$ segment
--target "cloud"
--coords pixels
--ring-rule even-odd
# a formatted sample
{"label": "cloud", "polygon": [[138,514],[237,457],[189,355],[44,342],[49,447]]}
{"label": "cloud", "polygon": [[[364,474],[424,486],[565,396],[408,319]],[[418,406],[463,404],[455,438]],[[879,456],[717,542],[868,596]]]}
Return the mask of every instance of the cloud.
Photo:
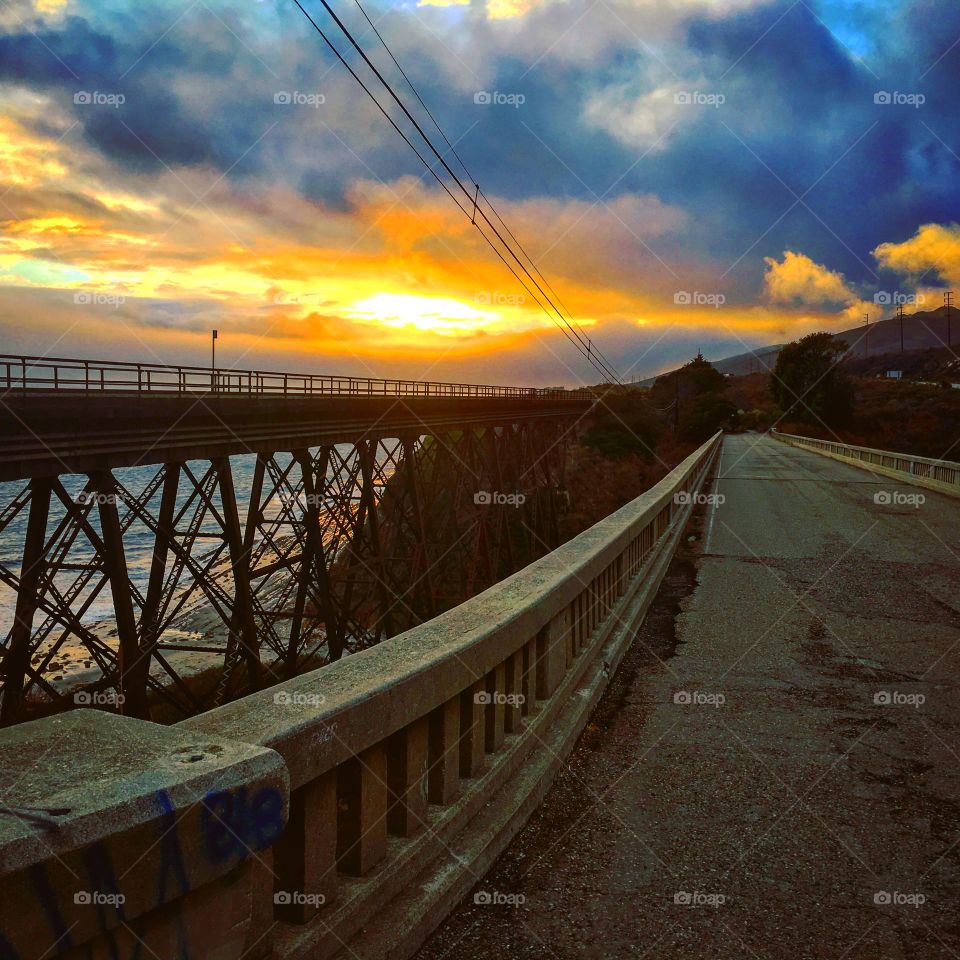
{"label": "cloud", "polygon": [[913,278],[931,274],[952,285],[960,285],[960,225],[954,223],[945,225],[928,223],[919,227],[914,236],[902,243],[888,242],[880,244],[873,252],[878,262],[882,267]]}
{"label": "cloud", "polygon": [[772,258],[764,258],[767,268],[764,280],[764,294],[772,303],[819,306],[832,305],[846,305],[859,300],[859,296],[846,281],[841,274],[815,262],[806,255],[788,250],[783,252],[783,261]]}
{"label": "cloud", "polygon": [[592,95],[585,105],[583,113],[584,121],[626,144],[650,152],[663,152],[668,148],[671,131],[683,120],[694,119],[690,109],[678,103],[677,97],[690,86],[677,82],[635,95],[629,85],[604,88]]}

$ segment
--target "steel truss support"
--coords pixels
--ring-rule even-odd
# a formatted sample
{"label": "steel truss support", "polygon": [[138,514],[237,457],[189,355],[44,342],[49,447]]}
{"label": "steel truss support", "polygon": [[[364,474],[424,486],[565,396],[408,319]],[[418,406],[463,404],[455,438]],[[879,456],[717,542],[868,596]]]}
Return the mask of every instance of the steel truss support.
{"label": "steel truss support", "polygon": [[194,713],[363,648],[408,629],[465,600],[557,545],[557,504],[563,484],[569,423],[545,419],[389,437],[362,436],[355,442],[118,470],[32,479],[0,506],[0,538],[19,545],[15,559],[8,548],[0,562],[0,584],[16,596],[0,655],[0,720],[6,724],[79,703],[118,709],[133,716],[172,719]]}

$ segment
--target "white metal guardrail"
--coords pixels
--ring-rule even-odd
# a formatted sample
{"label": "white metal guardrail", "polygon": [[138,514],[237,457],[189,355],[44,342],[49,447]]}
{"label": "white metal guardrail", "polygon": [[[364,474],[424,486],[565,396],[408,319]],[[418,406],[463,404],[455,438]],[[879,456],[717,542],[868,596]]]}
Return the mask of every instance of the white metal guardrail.
{"label": "white metal guardrail", "polygon": [[785,443],[802,448],[811,449],[831,457],[866,469],[872,472],[960,497],[960,462],[934,459],[831,441],[805,437],[772,431],[774,436]]}

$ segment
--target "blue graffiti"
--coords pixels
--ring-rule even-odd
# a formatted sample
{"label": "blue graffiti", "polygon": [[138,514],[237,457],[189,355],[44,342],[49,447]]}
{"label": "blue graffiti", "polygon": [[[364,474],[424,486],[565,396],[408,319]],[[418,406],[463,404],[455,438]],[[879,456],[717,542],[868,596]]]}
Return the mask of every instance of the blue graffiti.
{"label": "blue graffiti", "polygon": [[231,859],[245,859],[253,852],[267,848],[278,838],[283,829],[283,798],[279,789],[264,787],[250,798],[245,787],[235,791],[217,791],[209,793],[204,799],[201,819],[209,860],[214,863],[221,863]]}
{"label": "blue graffiti", "polygon": [[[273,844],[284,829],[284,794],[276,788],[265,787],[253,792],[243,787],[235,790],[210,791],[201,801],[200,828],[202,847],[211,863],[218,864],[234,860],[241,861]],[[88,847],[83,853],[90,889],[108,897],[96,901],[97,928],[104,939],[98,942],[112,960],[142,960],[140,937],[148,922],[144,915],[128,924],[116,872],[107,847],[100,841]],[[156,905],[181,900],[192,889],[186,857],[180,835],[182,831],[173,802],[166,790],[157,790],[154,798],[160,810],[158,843],[160,850]],[[63,909],[68,900],[62,898],[67,891],[54,889],[44,864],[37,864],[30,869],[31,886],[54,941],[46,948],[49,954],[58,955],[77,946]],[[181,902],[176,910],[178,960],[190,960],[189,934],[179,909]],[[17,950],[0,931],[0,960],[19,960]],[[133,935],[134,942],[126,946],[124,932],[122,928]],[[191,837],[186,849],[195,850],[195,840]],[[94,951],[94,941],[87,941],[86,951]]]}
{"label": "blue graffiti", "polygon": [[160,874],[158,882],[158,903],[165,903],[168,898],[167,880],[172,872],[179,889],[178,895],[182,896],[190,891],[190,884],[177,829],[176,812],[166,790],[159,790],[156,795],[156,799],[163,813],[160,824],[161,838],[161,853]]}

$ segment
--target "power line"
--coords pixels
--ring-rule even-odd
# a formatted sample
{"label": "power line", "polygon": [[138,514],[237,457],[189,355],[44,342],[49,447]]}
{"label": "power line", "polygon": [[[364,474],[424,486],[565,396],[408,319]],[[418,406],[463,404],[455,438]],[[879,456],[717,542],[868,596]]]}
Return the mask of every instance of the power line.
{"label": "power line", "polygon": [[597,355],[603,368],[601,371],[618,383],[620,379],[613,367],[599,349],[594,347],[567,307],[562,302],[554,289],[533,259],[510,229],[490,199],[485,195],[453,143],[442,128],[377,27],[367,13],[360,0],[355,0],[356,5],[376,35],[383,47],[446,144],[458,161],[466,176],[476,188],[474,203],[478,197],[482,197],[506,232],[516,245],[570,320],[561,317],[577,338],[591,352]]}
{"label": "power line", "polygon": [[[359,0],[355,0],[356,5],[388,54],[444,141],[459,163],[466,176],[474,185],[476,189],[474,204],[481,195],[508,234],[514,241],[537,271],[541,278],[560,303],[559,298],[549,283],[536,266],[534,262],[511,231],[490,200],[482,192],[468,167],[453,143],[445,133],[434,115],[425,102],[417,89]],[[492,247],[501,260],[524,287],[527,292],[533,294],[516,272],[495,247]],[[601,361],[603,365],[602,374],[617,379],[616,373],[607,365],[601,353]],[[534,296],[534,301],[549,315],[542,303]],[[551,317],[555,325],[564,332],[563,328]],[[476,225],[475,215],[470,219]],[[568,309],[561,303],[560,304],[564,310]],[[574,336],[578,335],[575,329]]]}
{"label": "power line", "polygon": [[432,174],[462,212],[467,213],[456,197],[404,132],[387,112],[366,85],[308,12],[304,9],[299,0],[293,1],[303,13],[337,58],[361,86],[380,111]]}
{"label": "power line", "polygon": [[953,303],[954,292],[952,290],[944,292],[944,303],[946,307],[947,329],[947,344],[949,350],[952,341],[951,332],[951,311]]}
{"label": "power line", "polygon": [[484,193],[453,143],[449,138],[424,100],[377,27],[366,11],[360,0],[355,0],[356,5],[418,101],[469,179],[476,188],[475,199],[482,196],[501,225],[520,250],[569,318],[574,334],[583,345],[587,345],[589,350],[598,356],[606,374],[619,382],[619,378],[614,369],[598,347],[592,347],[592,341],[587,336],[533,259],[510,229],[490,199]]}
{"label": "power line", "polygon": [[[502,245],[557,315],[567,329],[561,328],[567,337],[603,376],[620,383],[620,378],[605,360],[594,356],[591,342],[587,339],[585,348],[582,339],[582,333],[575,329],[563,315],[540,284],[486,214],[478,205],[479,187],[474,183],[476,194],[472,196],[388,81],[383,76],[326,0],[320,1],[338,27],[413,125],[424,142],[473,207],[472,221],[484,239],[511,271],[544,312],[553,319],[546,307],[514,269],[476,220],[478,212]],[[465,207],[403,130],[398,125],[299,0],[294,0],[297,6],[337,58],[348,70],[361,87],[447,193],[465,216],[470,216],[469,207]],[[459,156],[379,33],[373,28],[435,125],[469,176],[469,172]]]}
{"label": "power line", "polygon": [[[479,187],[470,175],[463,161],[457,156],[477,190],[473,198],[460,180],[388,81],[383,76],[355,38],[326,0],[319,0],[343,33],[410,121],[451,178],[453,179],[468,201],[473,201],[475,214],[479,212],[496,236],[563,322],[569,327],[569,323],[497,229],[482,210],[477,211],[476,198],[479,193]],[[452,149],[452,145],[429,110],[426,111],[440,131],[442,136]],[[381,41],[395,63],[399,64],[380,34],[376,31]],[[421,98],[404,72],[405,78],[422,104]],[[608,374],[613,372],[601,368],[601,373]],[[591,351],[589,344],[587,354],[589,360]],[[299,0],[294,1],[300,6]],[[475,223],[475,216],[471,220]]]}
{"label": "power line", "polygon": [[[468,216],[468,211],[463,207],[451,191],[392,118],[384,109],[374,95],[311,16],[302,6],[298,0],[294,1],[329,47],[357,81],[394,128],[422,161],[434,177],[464,214]],[[549,312],[505,258],[478,226],[478,230],[482,236],[547,316],[553,319]],[[576,345],[576,341],[554,320],[555,325]]]}
{"label": "power line", "polygon": [[473,177],[462,158],[439,124],[434,115],[424,101],[414,85],[386,42],[382,35],[363,7],[359,0],[354,0],[357,6],[383,46],[430,119],[470,180],[476,184]]}
{"label": "power line", "polygon": [[[585,334],[579,324],[565,305],[537,264],[514,235],[497,210],[490,199],[480,190],[480,194],[487,203],[498,220],[523,253],[526,258],[560,305],[570,318],[581,342],[587,342],[592,344],[592,340]],[[598,347],[594,346],[592,351],[599,356],[603,364],[616,382],[621,382],[614,369]]]}

